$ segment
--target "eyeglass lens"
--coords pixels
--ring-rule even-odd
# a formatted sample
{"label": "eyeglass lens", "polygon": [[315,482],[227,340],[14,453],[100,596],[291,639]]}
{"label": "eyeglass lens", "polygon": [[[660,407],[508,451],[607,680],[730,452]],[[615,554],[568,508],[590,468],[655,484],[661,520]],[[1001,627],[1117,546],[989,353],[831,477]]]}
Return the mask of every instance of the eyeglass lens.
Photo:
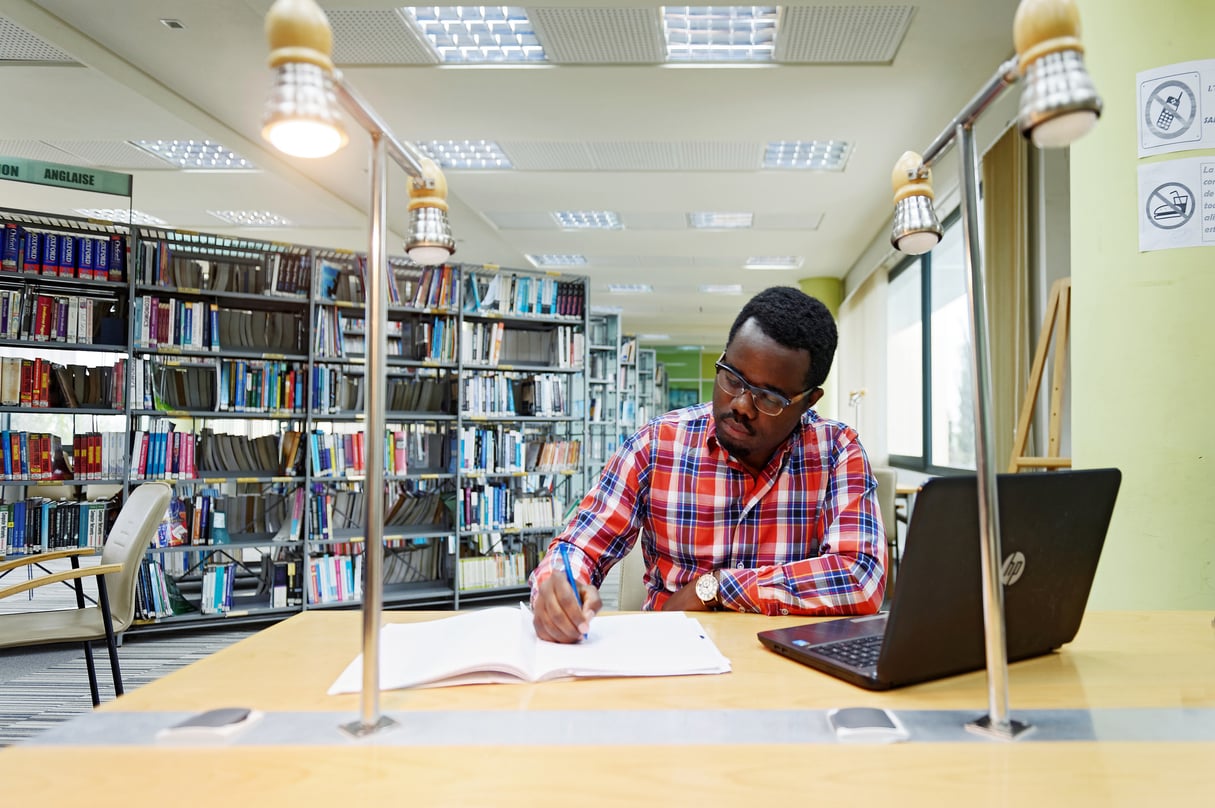
{"label": "eyeglass lens", "polygon": [[724,392],[733,397],[740,395],[745,391],[749,391],[757,409],[762,413],[773,416],[781,413],[785,406],[784,401],[777,398],[769,392],[751,387],[737,374],[725,368],[718,368],[717,382]]}

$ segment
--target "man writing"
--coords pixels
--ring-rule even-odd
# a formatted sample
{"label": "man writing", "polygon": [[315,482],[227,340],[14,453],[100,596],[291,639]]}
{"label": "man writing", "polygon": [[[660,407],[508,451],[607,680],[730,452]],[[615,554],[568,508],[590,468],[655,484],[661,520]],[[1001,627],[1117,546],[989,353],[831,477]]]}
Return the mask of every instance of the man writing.
{"label": "man writing", "polygon": [[[870,465],[855,430],[812,412],[836,351],[837,333],[832,315],[821,302],[791,287],[772,287],[751,298],[736,318],[717,366],[713,401],[660,415],[627,440],[612,457],[569,526],[555,538],[531,578],[535,629],[542,640],[578,642],[602,605],[598,589],[609,569],[628,552],[640,533],[646,569],[647,609],[695,611],[719,608],[769,614],[837,615],[875,613],[884,596],[886,549]],[[577,581],[577,594],[567,581]]]}

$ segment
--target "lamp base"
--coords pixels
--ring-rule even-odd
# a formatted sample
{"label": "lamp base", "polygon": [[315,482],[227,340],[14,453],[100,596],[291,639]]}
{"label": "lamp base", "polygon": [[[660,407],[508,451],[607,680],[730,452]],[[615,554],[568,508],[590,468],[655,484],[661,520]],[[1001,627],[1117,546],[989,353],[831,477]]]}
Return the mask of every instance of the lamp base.
{"label": "lamp base", "polygon": [[338,726],[342,731],[355,738],[362,738],[398,726],[398,722],[386,716],[380,716],[378,720],[373,724],[366,724],[359,720],[354,721]]}
{"label": "lamp base", "polygon": [[999,740],[1016,740],[1032,732],[1034,728],[1032,725],[1012,719],[1008,719],[1007,726],[994,725],[989,715],[975,720],[964,725],[965,731]]}

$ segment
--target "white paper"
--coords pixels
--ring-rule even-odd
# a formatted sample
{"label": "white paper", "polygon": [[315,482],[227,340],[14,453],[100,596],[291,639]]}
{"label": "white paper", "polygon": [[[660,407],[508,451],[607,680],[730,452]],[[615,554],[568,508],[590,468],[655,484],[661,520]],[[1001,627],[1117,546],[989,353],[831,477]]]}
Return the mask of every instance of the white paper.
{"label": "white paper", "polygon": [[[729,672],[730,664],[705,633],[699,622],[679,612],[600,616],[594,619],[587,639],[575,644],[548,643],[536,639],[530,610],[500,607],[467,612],[436,621],[385,625],[381,632],[380,687],[385,690],[417,686],[443,686],[489,683],[511,683],[573,677],[691,675]],[[361,654],[344,670],[328,691],[330,695],[362,691],[362,658]]]}
{"label": "white paper", "polygon": [[1137,73],[1137,110],[1139,157],[1185,150],[1215,148],[1215,60],[1201,60],[1168,65]]}
{"label": "white paper", "polygon": [[1215,246],[1215,157],[1198,157],[1161,161],[1139,165],[1139,177],[1138,210],[1140,252],[1186,247]]}

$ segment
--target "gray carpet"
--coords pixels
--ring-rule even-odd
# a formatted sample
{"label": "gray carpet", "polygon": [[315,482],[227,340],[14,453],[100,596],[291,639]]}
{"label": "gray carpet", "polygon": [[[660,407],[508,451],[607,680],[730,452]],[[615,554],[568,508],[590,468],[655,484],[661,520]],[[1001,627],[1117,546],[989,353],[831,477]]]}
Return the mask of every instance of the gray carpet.
{"label": "gray carpet", "polygon": [[[71,647],[53,646],[38,650],[0,652],[0,746],[18,743],[71,718],[91,711],[92,705],[82,647],[76,645]],[[129,692],[255,633],[259,629],[251,628],[128,637],[118,651],[125,691]],[[115,699],[108,657],[102,644],[94,646],[102,702]]]}

